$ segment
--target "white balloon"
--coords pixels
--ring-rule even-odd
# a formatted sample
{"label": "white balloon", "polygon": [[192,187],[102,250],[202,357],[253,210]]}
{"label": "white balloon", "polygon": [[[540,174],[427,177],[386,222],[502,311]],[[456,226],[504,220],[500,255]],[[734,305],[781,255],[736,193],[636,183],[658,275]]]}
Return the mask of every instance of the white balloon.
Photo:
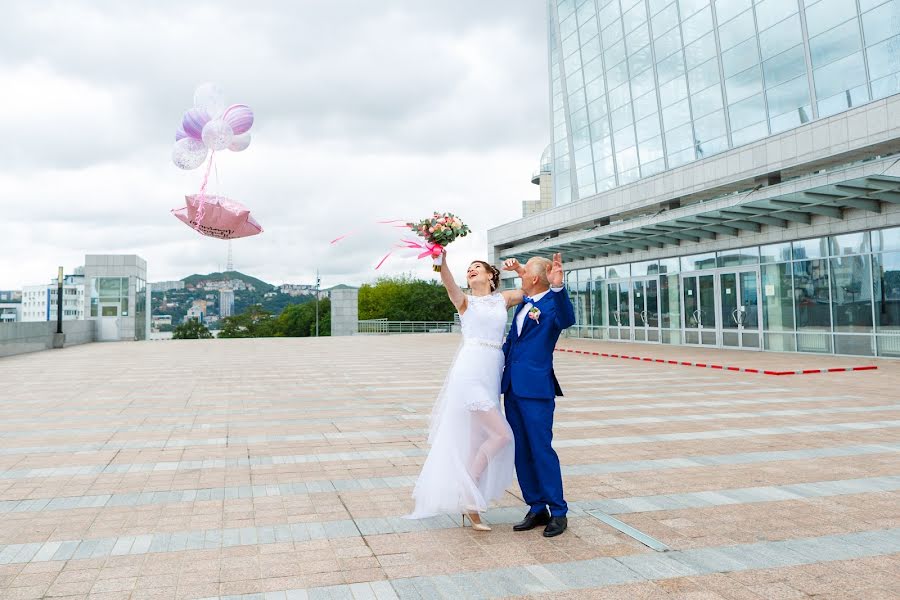
{"label": "white balloon", "polygon": [[211,82],[202,84],[196,88],[193,99],[194,103],[194,108],[204,111],[213,119],[221,116],[225,109],[224,92],[222,88],[217,84]]}
{"label": "white balloon", "polygon": [[172,159],[174,164],[181,169],[188,170],[195,169],[202,165],[207,156],[207,148],[202,141],[186,137],[175,142],[172,153]]}
{"label": "white balloon", "polygon": [[228,148],[230,150],[236,152],[240,152],[244,150],[249,146],[251,139],[249,131],[239,135],[234,136],[232,141]]}
{"label": "white balloon", "polygon": [[213,119],[205,124],[202,130],[201,137],[206,146],[213,150],[218,151],[228,148],[234,137],[233,131],[232,127],[221,119]]}

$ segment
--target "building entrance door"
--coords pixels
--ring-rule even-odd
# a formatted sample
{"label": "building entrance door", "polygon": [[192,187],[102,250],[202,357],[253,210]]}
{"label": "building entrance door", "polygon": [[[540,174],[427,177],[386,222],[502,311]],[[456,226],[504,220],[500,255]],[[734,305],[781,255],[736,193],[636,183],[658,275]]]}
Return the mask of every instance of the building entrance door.
{"label": "building entrance door", "polygon": [[686,344],[693,345],[714,346],[718,345],[717,334],[719,326],[716,308],[716,276],[713,272],[708,274],[698,273],[681,274],[683,306],[682,317]]}
{"label": "building entrance door", "polygon": [[119,339],[119,306],[118,302],[114,303],[105,303],[101,302],[99,307],[100,311],[100,319],[99,336],[101,341],[111,341]]}
{"label": "building entrance door", "polygon": [[659,318],[658,277],[650,277],[651,278],[632,279],[631,292],[632,320],[633,326],[632,339],[636,341],[660,342]]}
{"label": "building entrance door", "polygon": [[725,347],[754,349],[761,349],[760,314],[761,306],[760,297],[759,272],[757,268],[745,270],[718,272],[719,296],[719,319],[722,328],[721,337],[721,345]]}
{"label": "building entrance door", "polygon": [[609,340],[623,340],[628,341],[632,340],[631,319],[631,305],[629,295],[629,280],[606,282]]}

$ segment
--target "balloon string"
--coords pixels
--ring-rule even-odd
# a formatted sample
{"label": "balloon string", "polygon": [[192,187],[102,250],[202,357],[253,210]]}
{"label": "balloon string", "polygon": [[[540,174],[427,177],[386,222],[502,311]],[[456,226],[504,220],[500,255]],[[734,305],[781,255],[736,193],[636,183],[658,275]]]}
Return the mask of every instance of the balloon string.
{"label": "balloon string", "polygon": [[211,169],[212,169],[214,161],[215,150],[212,150],[200,189],[198,207],[196,216],[197,226],[199,227],[205,212],[206,190]]}

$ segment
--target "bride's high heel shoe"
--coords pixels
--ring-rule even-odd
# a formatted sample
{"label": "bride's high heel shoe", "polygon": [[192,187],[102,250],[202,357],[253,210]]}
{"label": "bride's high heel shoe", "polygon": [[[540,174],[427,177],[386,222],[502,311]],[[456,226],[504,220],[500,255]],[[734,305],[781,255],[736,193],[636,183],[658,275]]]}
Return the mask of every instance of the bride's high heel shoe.
{"label": "bride's high heel shoe", "polygon": [[465,527],[466,518],[468,518],[471,524],[472,529],[478,531],[492,531],[491,527],[481,522],[480,516],[476,511],[471,513],[462,513],[462,526]]}

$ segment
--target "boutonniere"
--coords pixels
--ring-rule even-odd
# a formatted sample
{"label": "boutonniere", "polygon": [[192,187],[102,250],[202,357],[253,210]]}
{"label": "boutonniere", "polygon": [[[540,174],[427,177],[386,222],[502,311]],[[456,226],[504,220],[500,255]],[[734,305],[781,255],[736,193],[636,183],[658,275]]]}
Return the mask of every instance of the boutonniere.
{"label": "boutonniere", "polygon": [[539,324],[539,318],[542,312],[538,308],[533,306],[533,307],[529,309],[528,313],[528,317],[535,321],[535,322]]}

